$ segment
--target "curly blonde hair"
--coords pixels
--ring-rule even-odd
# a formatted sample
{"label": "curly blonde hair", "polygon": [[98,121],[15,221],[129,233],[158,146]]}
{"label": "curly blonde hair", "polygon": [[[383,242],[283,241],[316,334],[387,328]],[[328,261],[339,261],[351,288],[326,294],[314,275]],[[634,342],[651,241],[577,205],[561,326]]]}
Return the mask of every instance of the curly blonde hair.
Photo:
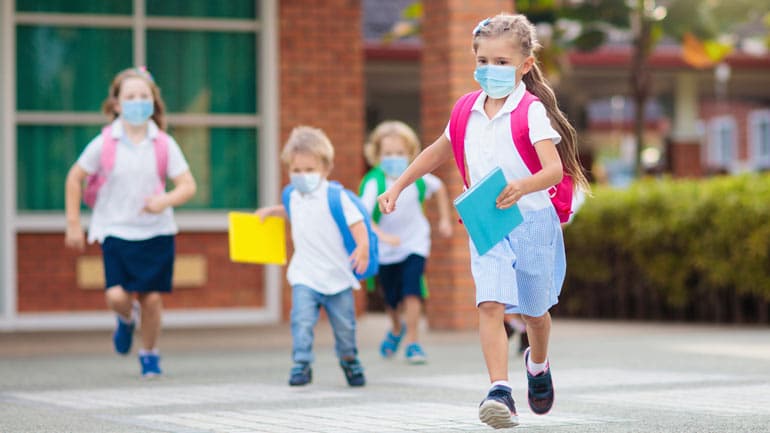
{"label": "curly blonde hair", "polygon": [[400,121],[391,120],[380,123],[370,134],[367,141],[364,146],[364,154],[367,161],[371,166],[376,166],[380,163],[381,144],[384,138],[391,136],[400,137],[406,145],[410,162],[416,157],[421,148],[421,144],[414,130],[405,123]]}

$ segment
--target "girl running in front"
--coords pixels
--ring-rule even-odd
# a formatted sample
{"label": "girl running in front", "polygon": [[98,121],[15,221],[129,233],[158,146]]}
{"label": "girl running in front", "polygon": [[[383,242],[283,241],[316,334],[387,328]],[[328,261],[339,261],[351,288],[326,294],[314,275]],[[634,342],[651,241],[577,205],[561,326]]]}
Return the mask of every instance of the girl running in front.
{"label": "girl running in front", "polygon": [[[474,77],[482,89],[472,102],[464,142],[452,144],[451,121],[444,134],[422,152],[409,167],[378,200],[383,213],[393,212],[400,192],[422,175],[432,171],[453,156],[453,149],[460,145],[465,149],[456,156],[462,174],[467,173],[466,184],[473,185],[498,166],[503,170],[508,183],[496,199],[496,206],[503,209],[518,204],[525,221],[481,257],[471,242],[471,269],[476,289],[476,302],[479,313],[480,338],[491,386],[479,407],[480,420],[494,428],[512,427],[519,423],[508,379],[508,347],[503,323],[504,313],[519,313],[525,322],[530,345],[524,354],[528,384],[528,403],[533,413],[541,415],[549,412],[555,399],[548,356],[548,347],[551,324],[549,308],[557,303],[566,268],[566,262],[560,220],[551,202],[548,190],[562,181],[563,176],[570,176],[577,187],[588,191],[588,185],[577,158],[576,132],[558,108],[554,94],[537,66],[534,52],[538,47],[534,26],[522,15],[502,14],[482,21],[472,32],[476,66]],[[530,141],[543,168],[535,172],[529,170],[513,138],[513,131],[525,127],[529,130],[522,141]],[[526,116],[518,116],[526,125],[511,125],[512,114],[519,106],[526,107]]]}

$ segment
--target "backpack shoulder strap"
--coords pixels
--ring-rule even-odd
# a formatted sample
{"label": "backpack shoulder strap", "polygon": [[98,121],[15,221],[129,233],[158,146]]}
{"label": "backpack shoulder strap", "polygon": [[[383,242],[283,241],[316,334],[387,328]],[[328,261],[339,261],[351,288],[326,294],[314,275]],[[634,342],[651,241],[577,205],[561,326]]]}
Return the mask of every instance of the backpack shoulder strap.
{"label": "backpack shoulder strap", "polygon": [[281,195],[282,199],[282,203],[289,219],[291,218],[290,213],[290,198],[291,194],[294,189],[293,185],[290,184],[283,188]]}
{"label": "backpack shoulder strap", "polygon": [[541,170],[542,166],[529,136],[528,113],[530,105],[534,102],[540,100],[529,91],[525,91],[524,95],[516,108],[511,112],[510,119],[511,134],[515,145],[526,166],[533,174]]}
{"label": "backpack shoulder strap", "polygon": [[452,110],[450,118],[449,131],[455,161],[465,185],[468,186],[465,167],[464,150],[464,142],[468,120],[470,116],[473,105],[480,94],[481,94],[481,89],[467,94],[459,98]]}
{"label": "backpack shoulder strap", "polygon": [[342,236],[346,250],[350,253],[355,250],[355,241],[345,219],[341,201],[341,195],[344,188],[343,188],[341,184],[335,181],[329,181],[329,185],[327,195],[330,211],[335,222]]}
{"label": "backpack shoulder strap", "polygon": [[[377,194],[378,196],[385,192],[386,188],[386,179],[384,171],[378,166],[368,171],[362,180],[359,189],[359,196],[363,196],[364,190],[367,183],[371,180],[375,180],[377,187]],[[382,215],[378,205],[375,203],[374,207],[371,211],[372,220],[376,223],[378,223]]]}
{"label": "backpack shoulder strap", "polygon": [[426,191],[427,187],[424,178],[421,177],[421,178],[416,179],[415,184],[418,190],[418,195],[419,201],[420,203],[424,203],[426,196]]}
{"label": "backpack shoulder strap", "polygon": [[99,170],[104,178],[106,178],[113,168],[115,163],[118,141],[112,134],[112,127],[111,124],[106,126],[102,130],[102,138],[103,142],[100,157],[100,165]]}
{"label": "backpack shoulder strap", "polygon": [[153,142],[155,152],[157,172],[161,182],[161,185],[165,188],[169,155],[169,143],[170,137],[164,130],[159,129],[157,134]]}

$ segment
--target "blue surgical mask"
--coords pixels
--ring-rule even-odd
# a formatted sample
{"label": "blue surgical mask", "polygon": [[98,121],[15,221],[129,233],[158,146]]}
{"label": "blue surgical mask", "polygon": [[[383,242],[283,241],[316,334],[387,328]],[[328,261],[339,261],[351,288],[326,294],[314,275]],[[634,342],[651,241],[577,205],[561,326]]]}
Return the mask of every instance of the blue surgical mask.
{"label": "blue surgical mask", "polygon": [[315,190],[320,185],[321,181],[321,177],[320,173],[316,172],[308,172],[306,173],[294,173],[290,174],[290,183],[301,193],[306,194],[311,192]]}
{"label": "blue surgical mask", "polygon": [[138,100],[133,100],[121,101],[121,117],[127,122],[132,125],[138,126],[147,122],[154,113],[154,106],[153,101],[145,99]]}
{"label": "blue surgical mask", "polygon": [[516,86],[516,74],[517,68],[514,66],[492,65],[485,65],[477,67],[474,73],[474,79],[479,83],[481,87],[491,98],[496,99],[505,98],[513,92]]}
{"label": "blue surgical mask", "polygon": [[381,169],[385,172],[388,177],[397,178],[405,171],[409,164],[408,158],[404,156],[387,156],[381,158],[380,165]]}

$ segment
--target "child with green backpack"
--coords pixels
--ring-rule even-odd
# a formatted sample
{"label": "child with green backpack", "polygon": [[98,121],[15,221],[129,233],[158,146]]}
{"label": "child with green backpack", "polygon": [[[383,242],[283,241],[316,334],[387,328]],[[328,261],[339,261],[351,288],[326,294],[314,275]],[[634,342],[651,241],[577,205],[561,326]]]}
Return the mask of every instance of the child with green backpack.
{"label": "child with green backpack", "polygon": [[[442,181],[429,173],[406,188],[399,199],[397,210],[387,215],[381,213],[377,204],[377,197],[387,189],[419,153],[420,143],[414,131],[402,121],[386,121],[377,126],[372,132],[365,146],[365,155],[372,168],[362,180],[359,193],[364,206],[370,210],[380,236],[379,257],[380,268],[378,278],[382,287],[388,315],[392,326],[381,343],[380,352],[383,357],[389,358],[395,355],[402,340],[406,343],[405,355],[408,362],[412,364],[426,363],[426,355],[418,341],[418,324],[425,292],[423,277],[426,259],[429,254],[431,242],[430,226],[423,209],[423,201],[435,194],[439,215],[438,231],[444,237],[451,237],[450,205],[447,191]],[[373,285],[369,284],[370,291]]]}

